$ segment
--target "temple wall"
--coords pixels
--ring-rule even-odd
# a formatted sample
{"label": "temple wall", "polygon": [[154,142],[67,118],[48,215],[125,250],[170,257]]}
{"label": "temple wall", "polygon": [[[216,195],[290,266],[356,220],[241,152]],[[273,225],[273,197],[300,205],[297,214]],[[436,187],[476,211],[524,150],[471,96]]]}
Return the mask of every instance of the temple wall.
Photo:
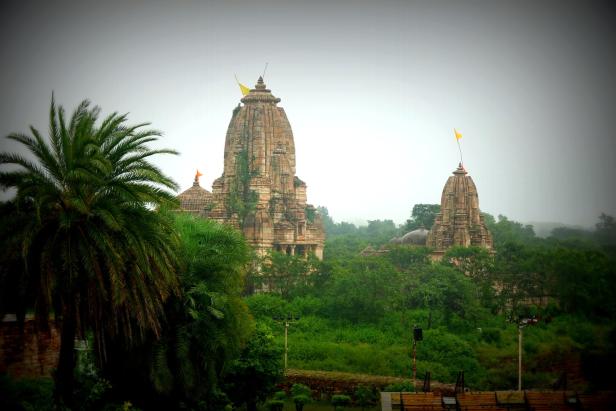
{"label": "temple wall", "polygon": [[60,342],[59,330],[50,322],[48,332],[37,331],[35,323],[32,319],[26,319],[23,331],[15,319],[6,316],[0,324],[0,373],[6,373],[14,378],[24,378],[49,377],[57,366],[59,356]]}

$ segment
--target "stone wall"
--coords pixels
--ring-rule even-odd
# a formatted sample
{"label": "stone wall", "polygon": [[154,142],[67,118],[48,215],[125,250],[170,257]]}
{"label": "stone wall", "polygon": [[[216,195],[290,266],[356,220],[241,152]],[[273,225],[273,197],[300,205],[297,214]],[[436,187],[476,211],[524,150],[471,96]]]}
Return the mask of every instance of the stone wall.
{"label": "stone wall", "polygon": [[[339,372],[317,371],[288,369],[283,381],[278,387],[288,393],[293,384],[303,384],[309,387],[312,391],[313,398],[318,399],[329,399],[332,395],[339,394],[353,395],[358,386],[362,385],[377,391],[383,391],[387,385],[398,383],[411,382],[410,378],[404,378],[389,376],[379,376],[358,374]],[[445,384],[431,381],[431,391],[440,394],[450,394],[454,392],[455,388],[453,384]],[[423,379],[419,378],[417,381],[418,387],[421,391],[423,384]]]}
{"label": "stone wall", "polygon": [[44,376],[50,376],[57,365],[60,345],[60,335],[58,329],[50,322],[48,331],[37,331],[35,322],[31,319],[26,319],[23,330],[18,324],[14,317],[7,316],[0,323],[0,373],[6,373],[15,378],[32,378]]}

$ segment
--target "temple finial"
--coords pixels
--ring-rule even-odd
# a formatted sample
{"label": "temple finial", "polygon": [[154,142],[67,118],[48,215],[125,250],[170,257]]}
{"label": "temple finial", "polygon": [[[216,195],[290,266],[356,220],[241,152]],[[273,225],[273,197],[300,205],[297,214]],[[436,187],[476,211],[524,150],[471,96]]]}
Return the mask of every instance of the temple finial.
{"label": "temple finial", "polygon": [[203,175],[197,168],[194,181],[193,185],[196,186],[200,185],[199,184],[199,177]]}
{"label": "temple finial", "polygon": [[266,88],[266,86],[263,80],[263,78],[261,75],[258,79],[257,83],[255,87],[255,89],[261,90],[265,90]]}

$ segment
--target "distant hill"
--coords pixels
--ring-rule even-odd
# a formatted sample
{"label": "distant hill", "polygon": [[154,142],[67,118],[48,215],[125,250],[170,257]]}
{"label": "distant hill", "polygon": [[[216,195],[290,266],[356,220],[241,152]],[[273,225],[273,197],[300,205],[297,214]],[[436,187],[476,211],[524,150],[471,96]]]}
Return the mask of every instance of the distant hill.
{"label": "distant hill", "polygon": [[522,224],[528,224],[533,226],[535,233],[538,237],[546,238],[550,235],[553,229],[561,227],[565,227],[571,229],[590,231],[594,231],[594,227],[586,227],[578,225],[568,224],[556,222],[525,222]]}

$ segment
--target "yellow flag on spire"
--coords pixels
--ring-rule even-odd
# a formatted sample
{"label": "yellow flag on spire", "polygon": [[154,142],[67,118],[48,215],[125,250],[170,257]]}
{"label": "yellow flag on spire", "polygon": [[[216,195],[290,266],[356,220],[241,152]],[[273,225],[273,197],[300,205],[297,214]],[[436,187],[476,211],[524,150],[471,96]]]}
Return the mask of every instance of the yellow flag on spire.
{"label": "yellow flag on spire", "polygon": [[454,131],[456,140],[458,140],[462,138],[462,134],[460,133],[454,128]]}
{"label": "yellow flag on spire", "polygon": [[237,78],[237,76],[235,76],[236,81],[238,85],[240,88],[242,95],[245,96],[250,92],[250,88],[239,82],[239,81]]}

